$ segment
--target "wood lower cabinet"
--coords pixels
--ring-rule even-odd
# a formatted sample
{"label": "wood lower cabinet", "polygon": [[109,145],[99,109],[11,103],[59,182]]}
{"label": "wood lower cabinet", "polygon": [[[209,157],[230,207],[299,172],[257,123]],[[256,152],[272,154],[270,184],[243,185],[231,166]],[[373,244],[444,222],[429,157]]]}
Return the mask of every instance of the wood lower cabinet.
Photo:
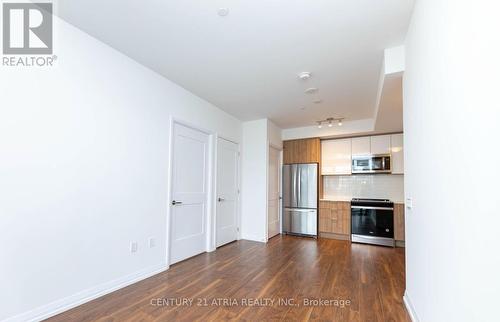
{"label": "wood lower cabinet", "polygon": [[350,222],[350,202],[336,201],[320,201],[319,206],[319,228],[320,236],[323,237],[342,239],[349,240],[351,231]]}
{"label": "wood lower cabinet", "polygon": [[321,163],[321,144],[319,138],[312,138],[310,139],[289,140],[283,142],[283,164],[308,163]]}
{"label": "wood lower cabinet", "polygon": [[[336,201],[319,201],[319,229],[320,237],[332,238],[346,240],[350,240],[351,228],[351,215],[350,202]],[[394,206],[394,237],[397,246],[404,246],[405,236],[405,229],[404,214],[405,208],[404,204],[396,203]]]}
{"label": "wood lower cabinet", "polygon": [[394,206],[394,237],[396,241],[404,241],[405,239],[405,222],[404,213],[405,209],[404,204],[395,203]]}

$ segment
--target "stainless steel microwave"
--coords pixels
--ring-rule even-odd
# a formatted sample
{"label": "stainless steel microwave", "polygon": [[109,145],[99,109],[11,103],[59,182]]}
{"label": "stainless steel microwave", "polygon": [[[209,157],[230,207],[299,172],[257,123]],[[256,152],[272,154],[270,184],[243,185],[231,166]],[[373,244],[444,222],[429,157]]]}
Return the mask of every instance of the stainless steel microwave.
{"label": "stainless steel microwave", "polygon": [[373,173],[391,173],[392,170],[391,165],[391,157],[388,153],[383,155],[377,155],[357,156],[353,156],[352,161],[352,174]]}

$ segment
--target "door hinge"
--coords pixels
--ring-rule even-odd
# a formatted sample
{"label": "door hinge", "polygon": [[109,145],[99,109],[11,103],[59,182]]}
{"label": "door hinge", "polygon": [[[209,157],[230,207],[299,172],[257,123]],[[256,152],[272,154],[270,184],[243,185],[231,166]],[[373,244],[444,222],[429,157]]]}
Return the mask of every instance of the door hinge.
{"label": "door hinge", "polygon": [[236,228],[237,232],[239,232],[239,227]]}

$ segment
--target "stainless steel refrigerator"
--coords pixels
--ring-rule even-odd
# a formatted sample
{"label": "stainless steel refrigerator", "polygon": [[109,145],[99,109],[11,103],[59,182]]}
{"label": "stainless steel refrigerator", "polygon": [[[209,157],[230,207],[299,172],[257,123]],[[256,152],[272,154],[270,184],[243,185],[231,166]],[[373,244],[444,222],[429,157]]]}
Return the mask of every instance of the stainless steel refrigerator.
{"label": "stainless steel refrigerator", "polygon": [[318,164],[315,163],[311,164],[298,164],[284,165],[283,168],[282,184],[283,188],[283,233],[290,234],[304,235],[317,237],[318,209]]}

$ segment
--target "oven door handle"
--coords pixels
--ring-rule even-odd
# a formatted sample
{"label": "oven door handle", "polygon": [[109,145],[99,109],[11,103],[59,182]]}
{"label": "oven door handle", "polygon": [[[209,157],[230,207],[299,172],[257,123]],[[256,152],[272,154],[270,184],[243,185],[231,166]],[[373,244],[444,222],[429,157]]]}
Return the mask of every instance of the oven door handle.
{"label": "oven door handle", "polygon": [[351,206],[351,209],[360,209],[377,210],[394,210],[394,208],[388,207],[380,207],[364,206]]}
{"label": "oven door handle", "polygon": [[312,209],[302,208],[303,209],[297,208],[284,208],[284,211],[287,212],[308,212],[306,213],[312,212],[316,212],[317,210],[318,209],[314,209],[310,208]]}

